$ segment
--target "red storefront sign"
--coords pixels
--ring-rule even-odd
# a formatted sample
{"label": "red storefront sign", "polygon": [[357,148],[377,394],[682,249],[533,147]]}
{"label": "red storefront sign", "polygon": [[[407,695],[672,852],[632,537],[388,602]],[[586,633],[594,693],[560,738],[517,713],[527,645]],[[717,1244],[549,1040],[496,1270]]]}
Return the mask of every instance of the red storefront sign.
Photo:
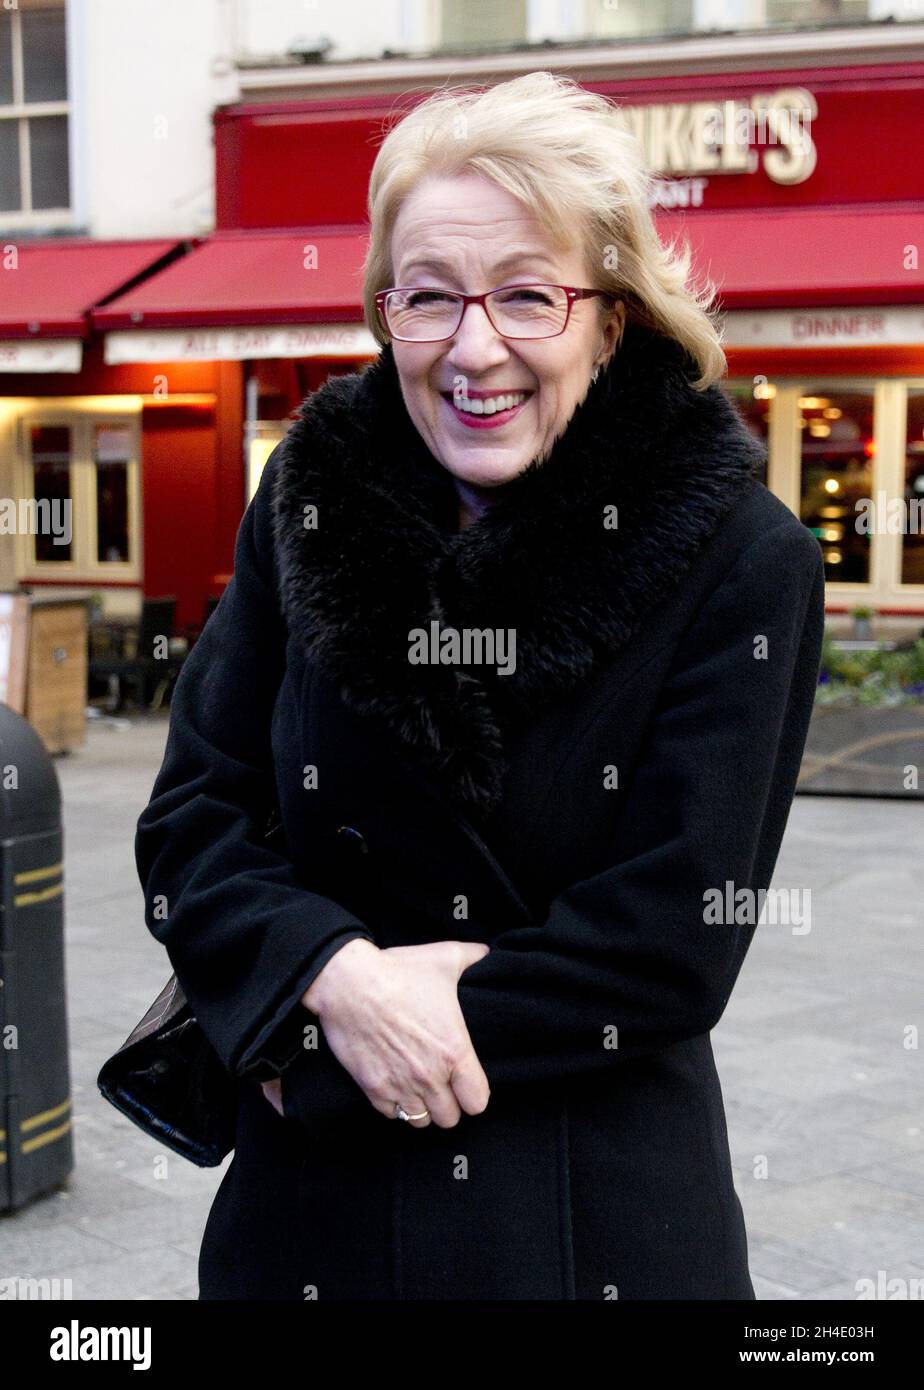
{"label": "red storefront sign", "polygon": [[[712,209],[787,208],[924,201],[924,161],[920,154],[920,135],[924,127],[924,85],[918,65],[897,64],[829,70],[810,69],[583,84],[612,98],[624,109],[625,122],[638,134],[655,173],[667,183],[659,189],[658,206]],[[365,221],[367,182],[385,125],[421,98],[387,96],[234,105],[215,113],[218,228],[284,228],[312,224],[354,224]]]}

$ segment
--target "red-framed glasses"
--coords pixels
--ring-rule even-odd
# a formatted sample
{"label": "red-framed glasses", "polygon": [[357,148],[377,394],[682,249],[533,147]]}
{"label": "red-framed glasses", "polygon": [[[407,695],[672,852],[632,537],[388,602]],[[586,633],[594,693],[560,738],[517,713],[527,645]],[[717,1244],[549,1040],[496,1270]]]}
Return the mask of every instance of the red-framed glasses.
{"label": "red-framed glasses", "polygon": [[608,291],[535,282],[500,287],[480,295],[469,295],[433,287],[394,287],[380,291],[375,297],[376,308],[385,327],[394,340],[413,342],[439,342],[453,338],[460,326],[468,304],[481,304],[494,330],[503,337],[516,340],[539,339],[557,336],[566,330],[575,301],[597,297],[614,298]]}

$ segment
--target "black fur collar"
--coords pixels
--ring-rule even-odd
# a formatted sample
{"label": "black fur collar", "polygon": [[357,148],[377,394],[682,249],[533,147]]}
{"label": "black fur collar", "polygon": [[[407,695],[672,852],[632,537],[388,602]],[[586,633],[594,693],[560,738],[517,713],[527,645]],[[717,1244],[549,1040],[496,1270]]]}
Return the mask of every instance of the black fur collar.
{"label": "black fur collar", "polygon": [[[696,552],[758,468],[764,450],[718,387],[699,393],[688,384],[692,365],[675,342],[637,324],[627,324],[621,345],[542,464],[531,463],[481,519],[457,534],[457,499],[450,476],[432,457],[407,414],[390,345],[363,371],[331,380],[305,400],[282,446],[274,494],[274,526],[282,601],[289,629],[355,712],[377,719],[428,769],[458,808],[475,817],[497,805],[503,776],[505,729],[581,682],[632,639],[647,611],[681,581]],[[488,665],[414,665],[408,661],[409,631],[436,621],[440,627],[516,630],[516,671],[504,676]],[[607,507],[616,507],[617,529],[603,524]]]}

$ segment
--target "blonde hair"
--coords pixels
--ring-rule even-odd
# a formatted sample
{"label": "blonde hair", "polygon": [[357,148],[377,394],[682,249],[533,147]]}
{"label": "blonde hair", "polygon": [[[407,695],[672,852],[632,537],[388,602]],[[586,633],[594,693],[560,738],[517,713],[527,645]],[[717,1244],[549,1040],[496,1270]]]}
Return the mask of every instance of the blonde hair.
{"label": "blonde hair", "polygon": [[647,199],[653,181],[636,138],[620,122],[616,105],[567,78],[540,70],[484,88],[442,88],[396,120],[382,142],[369,180],[368,205],[371,236],[364,267],[364,310],[367,324],[380,345],[389,339],[375,309],[375,293],[394,284],[391,251],[392,232],[403,201],[421,179],[475,172],[493,181],[531,209],[558,245],[572,244],[578,227],[594,286],[625,300],[627,320],[643,323],[682,344],[699,368],[700,376],[690,384],[701,391],[723,376],[727,366],[713,307],[714,287],[690,285],[691,252],[688,245],[664,244],[657,234]]}

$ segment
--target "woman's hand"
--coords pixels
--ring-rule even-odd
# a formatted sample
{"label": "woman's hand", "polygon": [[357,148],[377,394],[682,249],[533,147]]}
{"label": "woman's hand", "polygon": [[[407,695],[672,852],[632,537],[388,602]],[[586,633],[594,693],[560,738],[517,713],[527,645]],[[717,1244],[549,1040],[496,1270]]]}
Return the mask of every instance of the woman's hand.
{"label": "woman's hand", "polygon": [[393,1119],[397,1101],[413,1116],[429,1110],[429,1117],[407,1122],[421,1128],[432,1120],[442,1128],[454,1127],[463,1112],[476,1115],[486,1108],[491,1089],[471,1042],[458,999],[458,980],[464,970],[488,953],[488,945],[450,940],[415,946],[380,949],[366,939],[354,938],[333,955],[301,998],[305,1008],[318,1015],[332,1051],[381,1114]]}

